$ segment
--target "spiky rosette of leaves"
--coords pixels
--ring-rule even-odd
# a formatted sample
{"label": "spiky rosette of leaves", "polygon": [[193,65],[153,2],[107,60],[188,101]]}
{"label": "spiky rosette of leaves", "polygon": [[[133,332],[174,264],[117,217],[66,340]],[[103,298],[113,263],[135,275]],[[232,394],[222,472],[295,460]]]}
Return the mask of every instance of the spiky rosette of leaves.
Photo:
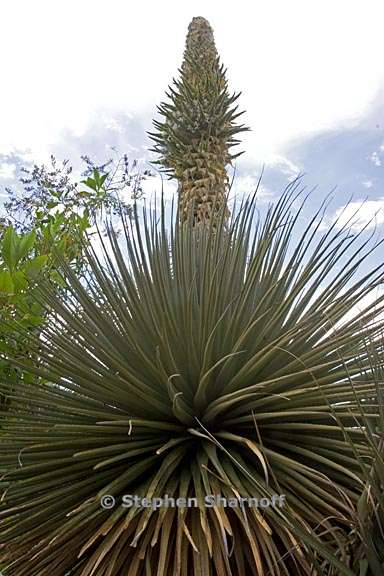
{"label": "spiky rosette of leaves", "polygon": [[[321,218],[314,217],[297,237],[297,223],[301,209],[291,209],[299,188],[297,182],[259,219],[254,198],[233,213],[229,228],[223,222],[213,235],[209,228],[193,226],[193,219],[167,227],[164,212],[132,222],[123,219],[124,243],[110,226],[108,240],[100,236],[101,250],[86,249],[90,275],[83,281],[63,262],[63,275],[70,296],[64,301],[47,282],[40,288],[39,301],[48,307],[53,318],[44,325],[42,339],[29,338],[41,362],[28,370],[43,380],[33,387],[14,384],[14,398],[0,440],[0,542],[0,561],[6,576],[65,576],[129,576],[300,575],[353,575],[346,558],[338,553],[349,534],[354,507],[364,488],[364,463],[370,464],[371,451],[357,423],[362,402],[371,408],[365,411],[373,421],[378,417],[377,394],[366,337],[374,338],[382,329],[383,297],[363,308],[357,318],[351,312],[381,278],[382,266],[355,281],[351,280],[370,250],[345,228],[319,233]],[[205,507],[205,496],[213,495],[229,499],[272,497],[285,494],[285,506]],[[196,498],[196,507],[123,507],[123,495],[151,498]],[[113,509],[102,508],[100,498],[111,494],[117,503]],[[383,343],[377,340],[376,364],[383,365]]]}
{"label": "spiky rosette of leaves", "polygon": [[226,168],[240,153],[232,153],[231,148],[240,142],[235,138],[238,133],[248,129],[242,125],[236,124],[236,120],[242,113],[235,104],[240,94],[229,94],[225,67],[220,63],[214,41],[213,33],[208,21],[200,16],[192,20],[189,26],[183,63],[180,72],[180,79],[174,81],[167,94],[169,101],[161,104],[158,109],[164,120],[153,122],[157,132],[149,134],[155,143],[153,150],[161,155],[157,163],[163,166],[168,174],[179,181],[180,216],[184,221],[188,219],[188,211],[193,210],[195,222],[205,222],[216,218],[222,207],[226,205],[228,189],[228,176]]}

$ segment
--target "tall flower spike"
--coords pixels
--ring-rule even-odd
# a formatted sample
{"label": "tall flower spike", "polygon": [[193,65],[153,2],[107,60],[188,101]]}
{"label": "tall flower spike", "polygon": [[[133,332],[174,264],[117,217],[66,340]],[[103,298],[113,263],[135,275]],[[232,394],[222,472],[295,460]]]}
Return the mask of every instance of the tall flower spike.
{"label": "tall flower spike", "polygon": [[181,221],[185,221],[192,212],[194,223],[203,222],[209,223],[218,218],[222,210],[229,214],[226,204],[229,182],[226,167],[241,153],[233,154],[229,150],[240,142],[235,137],[238,133],[249,129],[243,125],[239,125],[234,122],[243,112],[238,112],[235,104],[240,94],[229,94],[225,67],[220,63],[214,40],[213,32],[207,20],[201,17],[194,17],[189,25],[183,62],[180,71],[180,79],[174,81],[167,94],[169,101],[160,104],[158,110],[165,120],[153,122],[157,132],[149,133],[156,146],[151,150],[160,153],[160,158],[156,163],[162,166],[168,175],[178,180],[179,212]]}

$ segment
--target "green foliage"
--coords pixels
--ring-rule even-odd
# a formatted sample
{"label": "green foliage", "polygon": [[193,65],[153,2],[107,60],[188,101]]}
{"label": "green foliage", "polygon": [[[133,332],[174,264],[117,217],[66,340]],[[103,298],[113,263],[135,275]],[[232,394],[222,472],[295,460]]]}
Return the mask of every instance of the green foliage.
{"label": "green foliage", "polygon": [[100,215],[107,211],[112,213],[123,211],[129,215],[133,207],[123,200],[122,196],[136,200],[143,195],[142,182],[151,173],[147,170],[141,171],[137,169],[137,161],[130,163],[126,154],[116,160],[112,159],[98,166],[87,156],[81,157],[87,168],[83,173],[85,188],[73,177],[73,170],[66,159],[60,164],[55,157],[51,156],[50,164],[45,165],[22,168],[18,186],[6,189],[8,198],[4,205],[5,217],[0,218],[0,225],[3,220],[3,228],[12,223],[20,231],[29,231],[47,224],[59,213],[63,215],[65,221],[69,223],[77,217],[84,216],[93,224]]}
{"label": "green foliage", "polygon": [[56,201],[47,202],[46,208],[36,210],[33,228],[30,232],[19,232],[11,225],[4,228],[0,237],[0,380],[8,382],[7,390],[0,397],[0,406],[3,410],[9,406],[9,399],[12,395],[12,385],[20,379],[31,382],[34,378],[29,374],[11,367],[8,358],[26,359],[30,365],[36,362],[36,354],[31,354],[27,339],[15,338],[20,326],[25,330],[37,335],[40,331],[48,313],[36,299],[36,288],[43,279],[49,279],[62,296],[64,286],[62,278],[57,269],[59,260],[63,258],[70,262],[77,274],[81,274],[84,266],[83,253],[85,234],[91,227],[91,215],[95,218],[95,208],[101,206],[106,192],[103,187],[107,174],[102,175],[95,169],[93,175],[83,182],[87,188],[83,193],[87,195],[88,205],[79,213],[80,206],[69,204],[61,211],[51,211],[62,203],[61,192],[52,191],[52,195],[57,197]]}
{"label": "green foliage", "polygon": [[93,177],[89,177],[81,182],[83,183],[98,194],[105,194],[105,190],[104,190],[103,186],[108,175],[107,173],[102,175],[95,169],[93,172]]}
{"label": "green foliage", "polygon": [[[36,363],[36,355],[32,355],[25,340],[15,339],[15,331],[19,325],[37,336],[48,317],[48,310],[43,313],[41,305],[35,300],[35,287],[43,278],[48,279],[65,298],[63,281],[57,269],[58,263],[63,257],[70,263],[74,271],[81,277],[85,272],[83,250],[96,222],[107,213],[124,213],[130,216],[132,208],[121,200],[120,193],[129,191],[133,200],[142,197],[142,181],[151,173],[147,170],[142,173],[136,171],[137,163],[130,164],[126,154],[116,162],[110,161],[100,167],[95,166],[88,157],[82,157],[87,166],[86,175],[80,186],[71,179],[72,169],[65,160],[60,167],[52,155],[50,167],[35,165],[32,170],[23,169],[25,177],[21,179],[24,189],[20,196],[8,189],[9,200],[5,203],[6,218],[0,218],[0,380],[8,383],[6,391],[0,395],[0,409],[7,409],[13,394],[13,384],[19,379],[30,382],[34,379],[29,374],[10,366],[8,357],[23,358],[31,364]],[[108,165],[112,173],[105,171]]]}
{"label": "green foliage", "polygon": [[[19,371],[11,367],[7,357],[11,355],[20,358],[25,358],[32,362],[32,358],[28,356],[28,347],[25,340],[16,339],[15,326],[22,325],[24,329],[34,331],[43,321],[43,312],[42,307],[36,300],[34,296],[34,288],[47,262],[47,255],[37,256],[35,251],[36,241],[36,232],[34,231],[22,235],[17,233],[11,225],[5,231],[0,243],[0,323],[1,327],[0,348],[0,381],[7,382],[8,386],[21,378]],[[0,405],[3,410],[9,403],[8,395],[0,395]],[[23,378],[30,383],[33,379],[30,374],[25,373]],[[6,392],[11,392],[9,387]]]}
{"label": "green foliage", "polygon": [[[49,575],[66,571],[72,576],[168,575],[181,576],[226,576],[230,574],[352,576],[356,574],[344,550],[371,464],[372,451],[359,424],[362,405],[369,405],[369,422],[378,422],[380,398],[366,341],[375,340],[375,366],[384,366],[383,326],[384,297],[365,307],[358,317],[349,314],[382,278],[382,265],[358,281],[352,279],[369,252],[347,229],[332,229],[319,236],[320,222],[314,216],[298,240],[294,233],[301,210],[290,211],[299,184],[294,184],[262,221],[256,217],[255,200],[246,203],[226,228],[223,217],[217,231],[193,226],[193,218],[168,229],[163,216],[145,214],[143,224],[124,222],[124,245],[110,226],[101,256],[88,247],[85,254],[90,274],[82,282],[65,262],[61,268],[69,296],[64,301],[48,281],[39,285],[38,296],[56,320],[42,327],[41,339],[20,328],[19,334],[40,357],[36,366],[13,362],[40,380],[32,389],[16,382],[14,393],[22,404],[10,408],[3,425],[5,434],[0,440],[0,486],[5,492],[0,504],[0,540],[6,544],[0,555],[6,576]],[[122,495],[198,497],[201,505],[197,509],[101,508],[100,497],[108,493],[120,504]],[[205,508],[201,501],[206,493],[231,497],[269,497],[275,493],[287,496],[284,508]]]}

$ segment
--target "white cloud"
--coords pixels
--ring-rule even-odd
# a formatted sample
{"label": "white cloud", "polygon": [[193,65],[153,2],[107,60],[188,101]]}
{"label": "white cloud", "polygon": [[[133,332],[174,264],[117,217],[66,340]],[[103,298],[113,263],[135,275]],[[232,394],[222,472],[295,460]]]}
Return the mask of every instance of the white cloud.
{"label": "white cloud", "polygon": [[[379,298],[383,296],[384,292],[384,286],[381,284],[374,288],[365,296],[361,299],[359,303],[354,305],[346,314],[343,318],[339,325],[341,325],[358,317],[362,315],[367,308],[372,305],[375,305]],[[382,320],[384,319],[384,313],[380,312],[375,319],[375,321]],[[374,306],[375,310],[379,311],[378,307]],[[380,308],[382,305],[380,303]]]}
{"label": "white cloud", "polygon": [[107,117],[104,119],[105,127],[110,130],[120,133],[120,134],[123,133],[123,129],[116,119],[111,116],[112,117]]}
{"label": "white cloud", "polygon": [[0,164],[0,178],[8,179],[14,177],[16,169],[16,165],[9,163],[4,163]]}
{"label": "white cloud", "polygon": [[[254,193],[257,187],[259,179],[259,175],[245,174],[243,175],[236,175],[233,181],[233,184],[231,188],[230,195],[231,201],[238,197],[247,196]],[[260,184],[258,188],[257,197],[260,200],[270,200],[273,196],[273,192],[268,189],[267,187],[262,184]]]}
{"label": "white cloud", "polygon": [[372,180],[366,180],[368,181],[363,181],[362,184],[365,188],[369,189],[372,188],[373,184]]}
{"label": "white cloud", "polygon": [[218,0],[197,0],[177,5],[171,0],[131,3],[121,0],[110,0],[107,5],[99,0],[81,2],[69,0],[50,3],[45,0],[22,3],[22,18],[19,2],[5,2],[3,8],[3,27],[0,39],[0,51],[7,55],[2,64],[2,86],[0,112],[0,149],[31,147],[36,158],[48,153],[65,128],[80,135],[100,108],[120,109],[144,117],[149,129],[156,107],[181,63],[187,27],[192,17],[201,14],[209,19],[214,29],[218,50],[226,67],[231,89],[241,90],[240,107],[246,110],[244,120],[254,131],[244,135],[245,147],[261,162],[279,151],[289,139],[346,122],[363,114],[383,80],[382,53],[382,22],[384,18],[384,5],[381,0],[366,0],[363,8],[360,2],[326,0],[317,3],[300,0],[271,0],[259,3],[241,2],[236,10],[226,11]]}
{"label": "white cloud", "polygon": [[[378,151],[375,151],[371,154],[370,159],[371,161],[375,166],[380,167],[382,164],[382,159],[381,159]],[[381,151],[381,146],[380,149]]]}
{"label": "white cloud", "polygon": [[143,183],[142,185],[146,200],[149,204],[153,203],[156,199],[157,203],[160,199],[162,194],[165,201],[172,200],[175,196],[177,192],[177,182],[174,180],[170,180],[165,176],[163,176],[159,173],[155,173],[153,177],[148,177]]}
{"label": "white cloud", "polygon": [[274,155],[270,161],[270,165],[274,166],[288,178],[288,180],[292,180],[298,176],[302,171],[300,167],[287,158],[281,155]]}
{"label": "white cloud", "polygon": [[[358,201],[350,202],[347,206],[337,209],[334,215],[329,221],[333,222],[337,220],[337,227],[340,228],[347,224],[354,231],[359,231],[366,226],[368,230],[384,223],[384,198],[380,198],[376,200]],[[330,222],[324,223],[324,227],[328,226]]]}

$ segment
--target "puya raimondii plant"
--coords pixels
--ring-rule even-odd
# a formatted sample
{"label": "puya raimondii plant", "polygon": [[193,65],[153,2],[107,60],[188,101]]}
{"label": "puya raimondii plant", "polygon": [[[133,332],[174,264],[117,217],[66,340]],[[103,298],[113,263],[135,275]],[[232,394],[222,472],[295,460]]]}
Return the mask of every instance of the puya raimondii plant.
{"label": "puya raimondii plant", "polygon": [[[208,23],[199,17],[191,22],[181,80],[171,94],[172,103],[162,109],[166,121],[157,125],[156,148],[163,164],[180,183],[177,217],[167,221],[165,208],[122,218],[123,237],[109,224],[106,239],[100,234],[101,251],[88,242],[83,249],[88,273],[82,280],[63,255],[58,270],[67,295],[64,299],[46,278],[36,286],[36,300],[50,312],[51,323],[44,323],[38,336],[19,324],[16,337],[26,341],[38,360],[32,365],[13,357],[13,365],[37,379],[33,388],[18,380],[13,387],[14,402],[2,417],[3,434],[0,438],[0,534],[3,544],[0,557],[6,576],[96,576],[246,576],[356,576],[356,566],[365,570],[364,558],[352,559],[346,542],[367,522],[373,522],[371,508],[366,514],[367,478],[380,474],[382,461],[375,457],[377,433],[367,442],[366,418],[373,427],[380,417],[380,390],[376,375],[384,366],[383,320],[384,296],[369,304],[363,302],[383,277],[383,264],[359,278],[357,273],[375,246],[339,222],[322,232],[322,207],[302,229],[299,180],[292,183],[262,218],[256,208],[257,193],[229,215],[225,198],[227,182],[225,171],[234,134],[238,132],[223,72],[219,66]],[[128,494],[149,499],[167,497],[196,500],[196,506],[121,506]],[[237,503],[233,506],[205,506],[207,494]],[[242,498],[269,501],[265,507],[239,505]],[[374,542],[364,541],[361,547],[379,562]],[[285,506],[271,506],[274,495],[285,495]],[[375,343],[374,367],[367,341]],[[101,506],[101,499],[107,496],[109,505]],[[360,303],[360,315],[352,313]]]}
{"label": "puya raimondii plant", "polygon": [[[370,417],[376,419],[377,388],[366,343],[367,336],[376,340],[376,363],[383,365],[384,345],[376,338],[382,332],[384,297],[365,307],[358,317],[350,314],[382,277],[382,265],[362,279],[352,279],[369,252],[345,226],[320,233],[321,219],[309,221],[298,242],[294,231],[302,209],[292,207],[298,183],[291,186],[264,218],[258,218],[254,199],[245,203],[226,225],[222,217],[213,235],[210,227],[195,227],[192,216],[185,224],[176,219],[171,227],[154,212],[138,220],[123,220],[123,240],[110,225],[101,253],[85,248],[90,273],[83,283],[69,265],[62,264],[62,277],[69,295],[64,301],[49,283],[40,283],[38,299],[49,308],[52,321],[43,325],[40,339],[20,327],[19,332],[40,360],[33,367],[15,359],[15,364],[38,378],[33,388],[16,381],[13,391],[18,404],[12,405],[3,421],[4,434],[0,439],[1,473],[0,533],[4,547],[0,553],[6,576],[65,574],[80,576],[158,575],[190,576],[243,574],[272,575],[355,575],[341,551],[350,533],[355,509],[364,488],[365,470],[370,464],[371,449],[357,423],[361,417],[361,403],[370,401]],[[206,494],[230,499],[271,498],[276,494],[285,494],[285,507],[205,507]],[[197,498],[196,508],[121,506],[126,494],[149,498]],[[114,509],[102,508],[100,501],[106,494],[116,499]]]}

